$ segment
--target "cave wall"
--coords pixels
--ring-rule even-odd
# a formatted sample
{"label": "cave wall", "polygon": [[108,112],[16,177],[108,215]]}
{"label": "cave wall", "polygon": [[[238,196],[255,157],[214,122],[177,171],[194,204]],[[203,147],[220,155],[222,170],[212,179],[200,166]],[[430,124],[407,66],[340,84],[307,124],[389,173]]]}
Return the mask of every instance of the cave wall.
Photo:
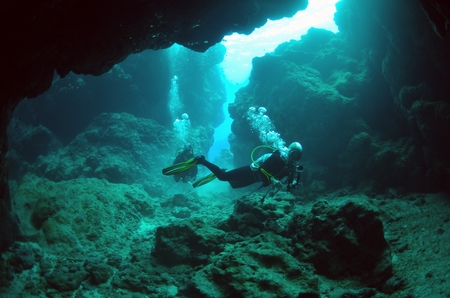
{"label": "cave wall", "polygon": [[[253,67],[249,85],[239,91],[234,105],[229,108],[234,119],[233,130],[235,137],[231,145],[234,152],[244,151],[260,143],[257,132],[248,128],[246,113],[249,106],[262,106],[267,108],[267,114],[273,122],[277,131],[288,144],[293,141],[300,141],[304,148],[304,162],[308,163],[305,172],[304,185],[311,185],[316,181],[325,182],[328,188],[338,188],[346,184],[354,185],[365,178],[354,174],[356,169],[342,169],[342,153],[346,151],[349,140],[355,135],[361,133],[387,130],[393,126],[393,105],[389,88],[382,76],[379,64],[383,56],[380,48],[353,47],[340,37],[326,30],[312,28],[298,41],[292,41],[279,46],[273,54],[253,59]],[[346,174],[348,182],[342,180]],[[380,117],[386,118],[386,121],[380,121]],[[246,155],[235,154],[237,157]]]}
{"label": "cave wall", "polygon": [[368,1],[344,0],[337,3],[336,23],[340,32],[335,35],[324,30],[312,29],[298,41],[292,41],[279,46],[273,53],[253,60],[253,68],[249,85],[238,92],[235,104],[230,106],[230,113],[234,119],[231,146],[239,164],[243,163],[244,152],[258,144],[258,135],[246,122],[246,111],[251,106],[265,106],[279,133],[287,143],[298,140],[303,143],[305,170],[303,181],[306,187],[321,185],[321,190],[345,187],[359,188],[369,192],[382,192],[391,187],[409,191],[436,191],[447,190],[450,184],[449,133],[449,86],[448,65],[449,39],[436,34],[420,3],[408,1]]}
{"label": "cave wall", "polygon": [[[336,17],[336,22],[346,39],[356,41],[371,35],[362,26],[369,20],[377,31],[381,28],[388,41],[381,64],[381,71],[385,80],[389,86],[395,111],[396,123],[404,136],[408,139],[401,156],[394,161],[400,166],[394,169],[396,174],[393,178],[406,171],[417,178],[401,179],[395,183],[411,188],[417,187],[435,191],[448,190],[450,161],[448,154],[450,147],[450,120],[448,116],[450,111],[450,59],[448,55],[450,48],[450,40],[447,34],[449,27],[449,7],[442,1],[403,1],[371,1],[364,5],[358,1],[342,1],[343,15]],[[439,8],[442,14],[432,11],[433,6]],[[412,166],[411,160],[419,161]]]}
{"label": "cave wall", "polygon": [[[49,90],[35,99],[22,101],[15,110],[8,131],[8,140],[9,148],[7,156],[10,165],[9,180],[12,194],[16,184],[27,174],[33,174],[56,182],[64,176],[64,181],[81,177],[87,178],[100,177],[114,183],[126,183],[140,181],[138,177],[146,177],[144,185],[150,177],[155,183],[163,165],[147,165],[131,167],[137,169],[149,168],[138,175],[132,173],[126,168],[135,162],[116,162],[124,158],[123,150],[142,153],[136,162],[140,164],[142,160],[155,158],[154,152],[161,154],[160,160],[170,160],[177,150],[189,143],[196,154],[206,154],[213,143],[213,127],[222,123],[224,115],[222,106],[226,99],[226,91],[223,81],[222,69],[218,65],[223,59],[226,48],[218,43],[203,54],[178,46],[166,50],[148,51],[130,56],[102,76],[78,75],[71,73],[63,79],[56,79]],[[161,133],[171,134],[171,149],[167,152],[166,144],[159,144],[160,137],[151,138],[144,137],[145,142],[150,142],[159,148],[146,147],[142,149],[119,146],[116,144],[135,143],[131,136],[129,141],[118,138],[104,142],[100,141],[111,137],[98,137],[94,145],[80,140],[91,131],[103,131],[99,134],[129,135],[129,131],[139,131],[137,123],[152,120],[159,124],[140,130],[139,134],[147,134],[152,129]],[[103,174],[105,166],[91,163],[95,156],[102,156],[103,164],[117,165],[114,172],[121,172],[120,178],[108,179],[112,175]],[[190,125],[184,130],[173,124],[186,111],[190,117]],[[113,121],[132,123],[115,129]],[[108,114],[113,120],[98,124]],[[61,152],[69,152],[69,156],[75,153],[77,157],[68,158]],[[96,147],[105,147],[103,151],[98,151]],[[154,188],[153,192],[161,191],[161,188]],[[80,167],[91,170],[74,170]],[[58,167],[51,164],[58,160]],[[101,126],[110,127],[107,131]]]}
{"label": "cave wall", "polygon": [[124,61],[116,65],[106,73],[100,76],[68,74],[64,79],[57,77],[49,90],[35,99],[22,101],[15,110],[13,115],[26,125],[37,126],[41,125],[50,130],[62,144],[66,145],[74,139],[78,134],[82,133],[95,117],[102,113],[119,113],[123,112],[131,114],[137,117],[155,119],[159,124],[169,127],[173,124],[167,106],[171,75],[169,67],[169,58],[166,51],[146,51],[138,54],[131,55]]}
{"label": "cave wall", "polygon": [[[225,118],[222,106],[226,99],[226,90],[223,80],[223,70],[217,65],[222,62],[226,51],[224,45],[218,44],[203,53],[198,53],[180,46],[166,50],[148,51],[131,55],[124,61],[115,65],[111,70],[101,76],[68,74],[64,79],[57,77],[49,90],[35,99],[22,101],[15,110],[13,115],[25,124],[35,126],[42,125],[51,131],[64,146],[72,141],[78,134],[82,133],[95,117],[102,113],[128,113],[137,117],[153,119],[168,129],[173,129],[173,122],[185,112],[190,116],[190,121],[193,126],[204,126],[212,128],[221,124]],[[177,96],[177,101],[176,105],[170,102],[172,96]],[[171,89],[175,87],[176,91]]]}

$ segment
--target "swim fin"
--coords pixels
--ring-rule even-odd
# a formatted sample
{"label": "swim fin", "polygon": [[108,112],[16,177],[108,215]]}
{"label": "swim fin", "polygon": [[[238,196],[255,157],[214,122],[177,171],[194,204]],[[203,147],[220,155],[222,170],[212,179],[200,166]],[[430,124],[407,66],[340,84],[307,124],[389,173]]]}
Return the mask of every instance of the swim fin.
{"label": "swim fin", "polygon": [[192,184],[194,188],[204,185],[216,179],[216,175],[215,177],[214,173],[210,173],[210,174],[202,178],[201,178]]}
{"label": "swim fin", "polygon": [[197,165],[197,161],[196,158],[192,158],[184,162],[181,162],[165,168],[162,170],[162,174],[167,176],[172,175],[186,171],[193,167]]}

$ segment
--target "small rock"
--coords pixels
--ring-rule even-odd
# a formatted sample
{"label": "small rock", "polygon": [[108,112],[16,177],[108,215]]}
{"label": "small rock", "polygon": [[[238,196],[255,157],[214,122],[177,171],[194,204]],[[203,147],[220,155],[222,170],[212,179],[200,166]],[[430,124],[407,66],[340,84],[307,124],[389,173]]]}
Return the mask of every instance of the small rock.
{"label": "small rock", "polygon": [[50,273],[53,269],[55,265],[55,261],[48,257],[42,257],[39,263],[40,264],[41,274],[43,276],[45,276]]}
{"label": "small rock", "polygon": [[28,245],[19,245],[18,249],[15,251],[15,255],[12,257],[10,261],[11,265],[16,266],[20,266],[24,269],[31,269],[34,265],[35,262],[33,252]]}
{"label": "small rock", "polygon": [[400,244],[397,248],[398,252],[401,252],[399,253],[403,252],[408,249],[408,244],[406,243],[402,243],[404,244]]}
{"label": "small rock", "polygon": [[77,289],[86,278],[88,275],[84,269],[74,273],[66,273],[60,270],[56,269],[46,276],[46,281],[50,287],[59,291],[72,291]]}
{"label": "small rock", "polygon": [[160,206],[164,208],[165,207],[166,207],[170,206],[171,202],[171,200],[169,199],[165,200],[160,202]]}
{"label": "small rock", "polygon": [[178,218],[189,218],[191,214],[190,210],[188,208],[184,207],[174,207],[171,212],[173,216],[177,217]]}
{"label": "small rock", "polygon": [[426,198],[420,197],[422,198],[419,198],[413,203],[417,206],[422,206],[426,204],[428,202],[424,199]]}
{"label": "small rock", "polygon": [[175,194],[172,198],[172,206],[177,207],[188,207],[188,199],[185,195],[181,194]]}
{"label": "small rock", "polygon": [[390,278],[385,282],[385,283],[382,288],[382,292],[386,294],[391,294],[395,292],[404,288],[406,288],[405,287],[407,283],[405,278],[395,276]]}
{"label": "small rock", "polygon": [[443,221],[446,223],[450,221],[450,215],[446,215],[446,216]]}
{"label": "small rock", "polygon": [[362,288],[362,289],[346,291],[347,292],[343,293],[338,297],[343,298],[369,298],[374,296],[376,292],[376,290],[372,288]]}
{"label": "small rock", "polygon": [[309,292],[305,292],[307,293],[299,293],[297,297],[298,298],[320,298],[320,295],[317,293]]}
{"label": "small rock", "polygon": [[112,267],[106,264],[94,264],[89,272],[90,274],[92,284],[96,285],[107,282],[112,275],[113,275],[113,271]]}
{"label": "small rock", "polygon": [[117,268],[120,267],[120,266],[122,262],[122,256],[119,254],[114,253],[108,256],[107,264]]}

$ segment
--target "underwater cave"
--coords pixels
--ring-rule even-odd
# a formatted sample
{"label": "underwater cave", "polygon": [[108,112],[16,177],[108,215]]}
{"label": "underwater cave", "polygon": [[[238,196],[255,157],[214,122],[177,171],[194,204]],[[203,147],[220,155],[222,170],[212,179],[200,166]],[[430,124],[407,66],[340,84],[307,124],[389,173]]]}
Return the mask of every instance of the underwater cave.
{"label": "underwater cave", "polygon": [[[0,291],[1,296],[54,297],[318,297],[449,297],[448,245],[450,237],[450,40],[450,4],[441,0],[340,0],[333,3],[335,31],[315,27],[269,50],[265,42],[297,24],[279,25],[278,32],[256,35],[268,22],[290,19],[300,12],[302,21],[310,22],[315,3],[306,0],[204,1],[37,1],[27,5],[9,0],[0,7],[10,17],[2,19],[3,46],[1,102]],[[273,182],[277,176],[265,172],[244,185],[216,174],[255,164],[263,155],[278,152],[289,160],[297,148],[296,168],[278,189]],[[246,71],[244,76],[230,73],[220,65],[236,53],[249,60],[234,62]],[[233,33],[253,37],[251,47],[263,51],[257,55]],[[195,156],[206,156],[220,172],[210,173],[212,166]]]}

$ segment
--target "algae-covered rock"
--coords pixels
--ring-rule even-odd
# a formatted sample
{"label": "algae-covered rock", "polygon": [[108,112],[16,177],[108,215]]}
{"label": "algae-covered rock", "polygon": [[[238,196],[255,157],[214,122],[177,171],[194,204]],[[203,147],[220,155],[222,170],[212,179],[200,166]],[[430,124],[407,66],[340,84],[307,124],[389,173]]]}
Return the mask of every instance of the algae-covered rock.
{"label": "algae-covered rock", "polygon": [[86,270],[88,271],[90,276],[90,280],[92,284],[96,285],[107,282],[109,279],[113,274],[113,270],[111,266],[103,263],[95,263],[88,266],[86,266]]}
{"label": "algae-covered rock", "polygon": [[189,218],[191,215],[191,211],[186,207],[174,207],[171,212],[172,215],[177,218]]}
{"label": "algae-covered rock", "polygon": [[155,246],[152,255],[156,258],[159,263],[169,266],[184,264],[188,264],[194,266],[207,263],[211,254],[216,254],[224,249],[225,241],[224,242],[225,233],[204,223],[199,219],[195,219],[188,221],[184,221],[180,223],[157,228],[156,233]]}
{"label": "algae-covered rock", "polygon": [[366,284],[378,286],[392,275],[391,249],[384,236],[383,224],[379,217],[379,212],[365,202],[348,199],[341,204],[322,201],[315,203],[309,214],[296,214],[293,218],[289,228],[289,236],[292,240],[295,251],[294,255],[300,260],[310,262],[314,265],[318,273],[333,278],[338,278],[345,275],[360,277]]}
{"label": "algae-covered rock", "polygon": [[57,290],[61,292],[70,291],[76,290],[81,284],[88,276],[88,272],[84,269],[83,265],[83,261],[78,259],[61,259],[57,264],[50,273],[45,276],[46,281],[50,287]]}
{"label": "algae-covered rock", "polygon": [[120,249],[130,241],[132,233],[139,228],[140,221],[144,216],[151,217],[156,207],[151,197],[138,185],[112,184],[104,180],[92,179],[76,179],[58,182],[54,182],[33,176],[26,176],[13,196],[13,202],[16,208],[21,223],[20,228],[24,239],[32,240],[43,246],[48,246],[49,251],[62,255],[71,255],[89,250],[94,250],[106,253]]}
{"label": "algae-covered rock", "polygon": [[188,207],[189,205],[189,199],[183,194],[175,194],[172,198],[172,206],[183,207]]}
{"label": "algae-covered rock", "polygon": [[[442,66],[447,64],[448,43],[441,43],[431,31],[408,25],[411,35],[405,40],[401,24],[407,20],[416,24],[424,21],[421,6],[387,1],[377,3],[375,13],[366,8],[366,4],[341,1],[337,7],[335,20],[342,31],[337,34],[322,29],[312,28],[298,40],[282,44],[274,52],[252,59],[253,68],[248,84],[237,92],[235,102],[230,105],[230,115],[233,119],[232,129],[233,135],[229,140],[236,164],[244,164],[250,150],[261,143],[270,143],[266,140],[259,140],[259,129],[267,131],[274,128],[263,127],[253,128],[246,114],[250,107],[265,107],[277,133],[287,142],[300,141],[304,149],[304,162],[310,164],[303,178],[304,186],[309,188],[315,180],[324,182],[328,191],[350,186],[361,189],[373,183],[374,188],[367,191],[381,193],[390,188],[402,188],[414,191],[438,191],[448,188],[450,176],[446,170],[449,166],[449,116],[447,70]],[[410,18],[393,18],[386,15],[384,7],[402,12],[406,9]],[[424,51],[410,51],[414,45]],[[365,128],[361,130],[357,122],[365,123]],[[311,170],[319,167],[327,170],[319,172]]]}
{"label": "algae-covered rock", "polygon": [[193,279],[198,294],[208,297],[300,297],[308,293],[312,295],[306,297],[318,297],[318,280],[311,276],[313,269],[310,265],[301,262],[289,254],[290,250],[288,240],[272,233],[265,233],[252,239],[248,242],[238,243],[212,258],[212,262],[197,272]]}
{"label": "algae-covered rock", "polygon": [[[152,119],[139,118],[127,113],[104,113],[97,116],[87,128],[68,144],[60,150],[48,150],[47,155],[42,155],[31,166],[20,161],[24,158],[15,151],[11,152],[12,161],[16,169],[26,168],[29,172],[56,182],[79,178],[93,178],[104,179],[112,183],[134,184],[138,183],[142,185],[147,193],[153,196],[158,196],[169,188],[173,186],[173,179],[161,175],[161,169],[167,166],[171,162],[178,145],[184,145],[184,141],[171,131],[162,126]],[[199,126],[192,129],[189,135],[190,142],[196,152],[207,151],[211,144],[207,136],[212,135],[211,129]],[[46,138],[41,146],[47,147],[48,143]],[[13,178],[20,179],[15,174]]]}
{"label": "algae-covered rock", "polygon": [[234,231],[238,233],[242,236],[255,236],[265,231],[273,231],[282,235],[287,225],[287,215],[292,212],[295,198],[290,193],[280,192],[277,195],[273,196],[256,195],[256,194],[243,197],[236,202],[234,211],[229,218],[218,227],[226,231]]}
{"label": "algae-covered rock", "polygon": [[35,258],[32,245],[28,243],[22,243],[16,242],[13,247],[14,251],[14,255],[9,260],[10,265],[17,267],[21,267],[19,268],[25,270],[33,268],[33,267],[35,263]]}
{"label": "algae-covered rock", "polygon": [[10,166],[9,179],[20,179],[28,170],[32,168],[32,164],[40,157],[55,152],[62,147],[61,143],[59,142],[51,131],[42,125],[33,126],[25,124],[23,121],[13,117],[10,124],[8,127],[8,153],[7,155]]}

